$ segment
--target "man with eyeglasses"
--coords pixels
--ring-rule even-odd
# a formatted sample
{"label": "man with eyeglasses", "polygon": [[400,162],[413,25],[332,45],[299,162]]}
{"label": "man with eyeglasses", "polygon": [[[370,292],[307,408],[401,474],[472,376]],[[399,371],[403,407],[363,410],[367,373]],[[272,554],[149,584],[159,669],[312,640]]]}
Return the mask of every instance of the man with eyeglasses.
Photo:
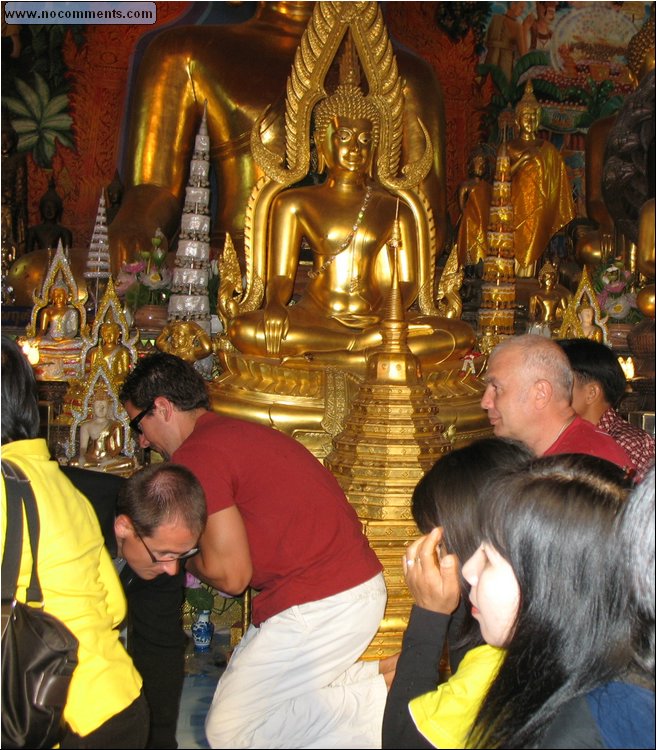
{"label": "man with eyeglasses", "polygon": [[127,649],[143,679],[143,687],[151,712],[148,748],[177,748],[176,728],[184,677],[184,656],[186,640],[182,627],[182,607],[184,596],[184,570],[181,561],[191,558],[198,552],[197,544],[207,519],[205,495],[199,482],[189,470],[177,464],[159,462],[143,469],[126,479],[115,475],[66,466],[61,468],[73,483],[89,500],[97,514],[107,547],[117,568],[128,601],[128,615],[126,623]]}
{"label": "man with eyeglasses", "polygon": [[201,482],[207,499],[208,521],[199,543],[200,552],[187,562],[187,570],[220,590],[237,596],[250,586],[258,592],[252,600],[252,622],[231,657],[217,687],[204,727],[210,747],[378,747],[387,692],[386,664],[359,660],[378,630],[386,605],[386,589],[380,561],[369,545],[356,514],[330,471],[296,440],[272,428],[211,412],[206,383],[192,365],[171,354],[157,352],[141,359],[123,383],[120,395],[142,448],[151,447],[167,459],[189,467]]}

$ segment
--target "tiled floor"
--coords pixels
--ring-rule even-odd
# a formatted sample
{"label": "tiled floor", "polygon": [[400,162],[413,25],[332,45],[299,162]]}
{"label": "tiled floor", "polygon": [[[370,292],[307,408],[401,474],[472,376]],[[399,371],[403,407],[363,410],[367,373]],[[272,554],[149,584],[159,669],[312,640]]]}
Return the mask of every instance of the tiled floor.
{"label": "tiled floor", "polygon": [[208,748],[204,730],[205,718],[213,697],[216,685],[225,665],[225,654],[229,641],[229,630],[215,632],[210,652],[204,653],[194,652],[192,643],[189,644],[186,660],[186,674],[178,720],[177,735],[178,744],[180,749]]}

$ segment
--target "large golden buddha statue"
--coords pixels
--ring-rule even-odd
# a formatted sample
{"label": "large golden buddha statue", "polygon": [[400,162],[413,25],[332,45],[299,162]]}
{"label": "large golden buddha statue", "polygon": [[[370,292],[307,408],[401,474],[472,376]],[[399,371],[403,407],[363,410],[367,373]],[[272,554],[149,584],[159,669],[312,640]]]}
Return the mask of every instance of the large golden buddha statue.
{"label": "large golden buddha statue", "polygon": [[[280,143],[285,133],[284,110],[285,83],[302,36],[313,9],[314,2],[260,2],[254,17],[245,23],[172,28],[162,31],[150,44],[139,67],[129,116],[126,164],[122,175],[126,190],[118,214],[108,229],[114,274],[123,261],[134,259],[139,249],[149,249],[151,237],[159,226],[170,240],[177,228],[184,197],[187,168],[206,100],[212,164],[217,178],[216,211],[211,221],[215,239],[230,234],[242,263],[245,212],[251,190],[264,172],[253,160],[249,144],[252,126],[266,108],[260,127],[266,144]],[[433,142],[433,169],[426,175],[422,186],[436,218],[437,248],[442,249],[446,231],[445,129],[443,99],[432,69],[424,60],[406,50],[399,50],[399,64],[403,77],[400,81],[409,112],[419,114]],[[418,128],[408,127],[403,131],[403,150],[411,160],[421,148],[424,140]]]}
{"label": "large golden buddha statue", "polygon": [[[371,178],[381,127],[381,116],[372,98],[365,97],[359,87],[349,82],[340,84],[335,93],[319,102],[314,113],[315,124],[314,141],[318,151],[320,171],[327,170],[323,184],[288,189],[278,194],[272,203],[268,230],[269,264],[264,309],[235,316],[227,331],[233,345],[245,354],[288,357],[302,354],[311,359],[321,352],[330,352],[329,361],[364,370],[367,351],[381,344],[381,315],[391,278],[390,261],[386,249],[397,216],[401,234],[401,248],[398,263],[401,293],[408,309],[420,292],[422,266],[427,267],[429,259],[422,263],[422,243],[411,207]],[[445,358],[455,351],[466,353],[474,344],[472,329],[464,323],[411,313],[408,342],[415,355],[431,360]],[[303,237],[311,246],[313,263],[303,295],[296,304],[290,305]]]}
{"label": "large golden buddha statue", "polygon": [[[246,216],[247,283],[242,290],[242,274],[230,242],[220,262],[221,284],[219,307],[226,333],[216,344],[224,374],[209,386],[214,409],[266,422],[291,433],[322,431],[348,399],[331,378],[339,371],[352,383],[365,376],[368,356],[381,342],[387,296],[395,268],[408,328],[408,345],[418,359],[425,377],[439,380],[440,395],[472,397],[477,384],[462,385],[459,376],[464,358],[476,343],[472,328],[458,319],[443,317],[434,300],[451,299],[455,291],[443,287],[435,291],[436,233],[429,201],[421,188],[433,163],[431,137],[419,119],[413,126],[423,137],[413,153],[417,157],[404,166],[404,97],[396,61],[385,32],[379,7],[374,3],[319,3],[300,46],[287,90],[285,160],[265,138],[261,119],[253,128],[251,143],[255,160],[266,174],[253,189]],[[309,175],[311,134],[317,152],[320,176],[315,184],[299,184]],[[328,94],[334,58],[340,57],[339,84]],[[307,270],[307,284],[294,292],[299,269]],[[302,248],[309,252],[310,266],[300,266]],[[462,427],[468,423],[467,407],[460,403]],[[395,256],[389,251],[392,237],[400,240]],[[481,416],[476,393],[476,415]]]}
{"label": "large golden buddha statue", "polygon": [[537,136],[542,108],[533,93],[532,85],[529,80],[522,98],[514,110],[519,127],[519,136],[508,143],[508,151],[511,161],[511,199],[513,207],[515,227],[514,244],[518,276],[535,276],[536,261],[542,256],[554,234],[571,221],[575,215],[571,187],[563,159],[556,147]]}

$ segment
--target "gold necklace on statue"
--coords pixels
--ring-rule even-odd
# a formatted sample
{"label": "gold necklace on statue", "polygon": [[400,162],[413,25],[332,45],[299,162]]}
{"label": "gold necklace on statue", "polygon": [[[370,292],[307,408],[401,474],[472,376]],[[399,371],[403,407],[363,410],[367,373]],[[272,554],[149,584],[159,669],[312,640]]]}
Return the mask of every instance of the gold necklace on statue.
{"label": "gold necklace on statue", "polygon": [[342,243],[338,247],[335,253],[330,257],[316,270],[309,271],[307,276],[311,279],[315,279],[327,269],[341,253],[349,247],[362,223],[366,212],[367,207],[370,201],[373,190],[371,186],[367,186],[365,192],[363,202],[357,214],[356,219],[350,232]]}

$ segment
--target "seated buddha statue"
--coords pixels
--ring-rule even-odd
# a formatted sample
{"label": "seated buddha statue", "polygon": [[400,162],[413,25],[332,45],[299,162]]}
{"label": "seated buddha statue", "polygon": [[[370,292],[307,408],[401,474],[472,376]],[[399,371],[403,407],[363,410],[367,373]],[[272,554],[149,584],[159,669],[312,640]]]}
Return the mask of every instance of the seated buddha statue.
{"label": "seated buddha statue", "polygon": [[99,332],[99,340],[97,345],[88,350],[87,359],[91,370],[100,358],[104,360],[117,383],[122,383],[131,368],[131,359],[129,350],[121,343],[121,327],[113,320],[107,320],[100,325]]}
{"label": "seated buddha statue", "polygon": [[[367,352],[380,344],[383,312],[392,272],[392,258],[386,250],[396,226],[400,233],[397,268],[400,291],[406,311],[417,298],[421,283],[421,252],[418,230],[411,208],[372,177],[381,129],[381,115],[373,97],[365,96],[357,84],[342,80],[334,93],[320,101],[314,111],[314,140],[319,156],[319,170],[326,173],[323,183],[282,190],[272,201],[268,232],[268,270],[263,309],[239,314],[229,322],[227,333],[232,344],[243,354],[278,357],[288,362],[297,357],[325,361],[356,369],[365,366]],[[473,330],[463,322],[408,311],[408,346],[419,359],[444,360],[456,352],[462,357],[474,344]],[[312,264],[307,285],[297,303],[290,305],[301,248],[304,238],[312,250]]]}
{"label": "seated buddha statue", "polygon": [[26,251],[56,249],[60,241],[65,249],[71,249],[73,242],[72,232],[60,223],[63,211],[63,204],[55,188],[54,179],[51,179],[48,189],[41,199],[39,205],[39,210],[41,218],[41,223],[28,227],[26,239]]}
{"label": "seated buddha statue", "polygon": [[589,305],[583,305],[578,309],[578,314],[581,325],[581,327],[584,337],[600,343],[604,343],[604,330],[595,321],[595,311],[593,307]]}
{"label": "seated buddha statue", "polygon": [[[217,179],[212,230],[217,244],[229,232],[242,265],[244,253],[244,219],[249,196],[262,171],[253,159],[249,146],[252,127],[263,111],[268,110],[262,126],[268,142],[278,141],[285,131],[284,102],[286,80],[303,34],[316,4],[312,2],[259,2],[253,17],[241,23],[173,27],[160,31],[149,45],[138,67],[132,107],[127,114],[126,162],[121,172],[125,190],[120,209],[108,229],[113,273],[117,273],[123,262],[137,260],[139,250],[148,250],[156,228],[160,226],[170,240],[179,227],[179,218],[183,206],[188,165],[203,112],[203,103],[207,100],[207,124],[211,147],[211,160]],[[412,110],[419,114],[432,139],[434,168],[426,177],[422,186],[435,215],[438,246],[441,250],[446,233],[445,125],[442,93],[430,65],[414,53],[400,48],[397,53],[405,96]],[[411,154],[421,142],[421,134],[409,133],[403,147]],[[324,3],[326,16],[334,13],[330,3]]]}
{"label": "seated buddha statue", "polygon": [[37,338],[45,343],[50,342],[60,342],[74,339],[77,335],[79,330],[79,321],[78,312],[74,306],[69,303],[67,287],[60,285],[53,285],[50,290],[49,297],[49,304],[40,311],[39,321],[37,329]]}
{"label": "seated buddha statue", "polygon": [[533,93],[532,84],[529,80],[522,98],[514,109],[519,128],[519,136],[508,143],[508,152],[511,164],[511,202],[513,207],[515,228],[514,241],[517,276],[530,277],[535,275],[536,262],[542,256],[554,234],[570,222],[575,216],[571,187],[563,159],[556,147],[537,136],[542,108]]}
{"label": "seated buddha statue", "polygon": [[110,417],[111,399],[108,392],[104,386],[100,386],[94,391],[90,407],[91,411],[90,417],[79,424],[79,443],[78,456],[70,461],[71,465],[102,471],[117,471],[131,468],[133,464],[133,459],[121,454],[124,446],[123,433],[123,427],[120,422]]}
{"label": "seated buddha statue", "polygon": [[566,300],[556,289],[558,274],[557,269],[550,261],[543,265],[538,276],[540,291],[530,297],[529,302],[529,324],[528,333],[540,334],[549,337],[562,320],[567,306]]}

